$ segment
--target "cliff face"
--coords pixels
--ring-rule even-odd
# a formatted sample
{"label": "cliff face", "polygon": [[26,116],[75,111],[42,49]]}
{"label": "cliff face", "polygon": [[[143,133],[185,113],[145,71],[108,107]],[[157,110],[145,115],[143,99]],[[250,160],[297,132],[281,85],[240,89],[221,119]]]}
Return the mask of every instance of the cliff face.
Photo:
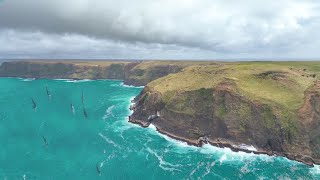
{"label": "cliff face", "polygon": [[299,116],[301,124],[303,125],[305,129],[305,133],[308,134],[309,145],[312,151],[313,156],[320,157],[320,81],[316,81],[314,85],[309,88],[305,93],[305,98],[304,105],[299,110]]}
{"label": "cliff face", "polygon": [[[200,145],[205,142],[221,147],[229,147],[236,151],[252,152],[246,149],[243,144],[256,147],[254,153],[275,154],[299,161],[309,165],[320,164],[320,106],[319,81],[313,76],[313,72],[307,72],[303,70],[295,69],[290,70],[291,66],[285,67],[281,66],[263,67],[261,71],[254,68],[250,70],[246,66],[244,72],[236,66],[223,65],[210,67],[194,67],[188,68],[174,75],[170,75],[150,83],[135,100],[134,112],[130,118],[131,122],[137,123],[145,127],[151,124],[155,125],[160,132],[195,145]],[[256,94],[249,94],[253,87],[263,91],[271,91],[263,88],[271,88],[278,99],[272,99],[263,92],[260,97]],[[285,97],[277,96],[284,90],[290,98],[286,101]],[[178,79],[187,83],[174,84]],[[296,102],[290,94],[298,97]],[[238,76],[243,77],[241,81]],[[152,114],[154,118],[150,118]]]}
{"label": "cliff face", "polygon": [[[160,132],[198,146],[207,143],[220,147],[228,147],[235,151],[252,152],[258,154],[274,154],[287,157],[294,160],[300,161],[309,165],[320,164],[320,79],[320,63],[303,62],[287,63],[283,62],[275,63],[266,62],[240,63],[188,62],[176,61],[154,61],[138,62],[107,61],[103,62],[11,62],[3,63],[0,68],[0,76],[7,77],[84,79],[122,79],[126,84],[139,86],[146,85],[143,91],[135,99],[134,112],[128,120],[146,127],[153,123]],[[256,149],[247,149],[253,145]]]}
{"label": "cliff face", "polygon": [[57,62],[53,63],[39,62],[4,62],[0,67],[0,76],[13,77],[38,78],[59,78],[82,79],[124,79],[132,67],[136,66],[136,63],[111,63],[98,65],[81,63],[69,63]]}
{"label": "cliff face", "polygon": [[175,73],[179,72],[186,67],[191,66],[197,64],[215,64],[211,62],[195,62],[189,61],[191,62],[175,61],[144,61],[146,62],[141,62],[131,69],[129,73],[129,76],[126,77],[125,82],[127,84],[132,84],[138,86],[143,86],[147,84],[152,81],[168,75],[169,74]]}
{"label": "cliff face", "polygon": [[176,73],[185,67],[192,64],[192,62],[185,63],[179,62],[170,62],[172,63],[157,61],[159,62],[154,62],[114,61],[88,62],[60,62],[31,61],[27,62],[4,62],[0,67],[0,77],[11,77],[34,78],[77,79],[115,79],[124,80],[126,84],[130,85],[143,86],[154,80],[172,73]]}

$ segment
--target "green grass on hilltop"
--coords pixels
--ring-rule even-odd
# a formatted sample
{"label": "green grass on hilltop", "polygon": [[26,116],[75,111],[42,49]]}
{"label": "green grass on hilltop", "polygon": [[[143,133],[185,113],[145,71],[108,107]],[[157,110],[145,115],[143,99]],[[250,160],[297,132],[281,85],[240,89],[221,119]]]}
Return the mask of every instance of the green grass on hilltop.
{"label": "green grass on hilltop", "polygon": [[175,74],[170,74],[162,78],[155,80],[148,85],[163,94],[170,92],[178,92],[191,91],[203,88],[215,88],[217,84],[223,81],[230,80],[234,82],[237,86],[237,91],[250,99],[260,101],[269,104],[276,104],[289,109],[294,110],[302,106],[303,100],[305,90],[315,82],[320,76],[320,62],[238,62],[234,63],[214,64],[198,64],[187,67],[180,72]]}

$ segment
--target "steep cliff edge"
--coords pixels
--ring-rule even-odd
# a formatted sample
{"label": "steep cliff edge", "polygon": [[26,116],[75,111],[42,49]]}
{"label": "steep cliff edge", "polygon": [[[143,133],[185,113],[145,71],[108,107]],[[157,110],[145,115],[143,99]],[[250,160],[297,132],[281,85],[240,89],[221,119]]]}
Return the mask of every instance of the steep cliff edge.
{"label": "steep cliff edge", "polygon": [[220,147],[228,147],[235,151],[252,152],[258,154],[275,154],[299,161],[309,165],[320,164],[320,79],[320,62],[252,62],[230,63],[167,61],[145,61],[141,62],[131,61],[65,62],[50,62],[31,61],[27,62],[5,62],[0,67],[0,77],[50,78],[81,79],[122,79],[126,84],[139,86],[146,85],[143,91],[135,99],[135,104],[132,108],[134,112],[129,119],[132,123],[137,123],[144,127],[148,126],[152,123],[160,132],[197,146],[207,143]]}
{"label": "steep cliff edge", "polygon": [[148,84],[139,96],[135,99],[134,112],[128,120],[146,127],[152,123],[160,132],[195,145],[199,146],[203,143],[208,143],[220,147],[228,147],[236,151],[253,152],[259,154],[275,154],[299,161],[309,165],[320,164],[319,144],[320,138],[320,109],[319,82],[317,78],[319,72],[320,64],[307,63],[303,64],[295,63],[232,63],[230,64],[222,64],[202,66],[190,66],[175,74],[171,74]]}
{"label": "steep cliff edge", "polygon": [[178,72],[188,66],[195,64],[212,64],[209,62],[192,62],[170,61],[146,61],[142,62],[134,61],[90,61],[86,62],[82,61],[20,61],[14,62],[4,62],[0,67],[0,77],[10,77],[33,78],[77,79],[115,79],[124,80],[125,84],[139,86],[143,86],[154,80],[172,73]]}
{"label": "steep cliff edge", "polygon": [[28,61],[24,62],[4,62],[0,67],[0,76],[11,77],[34,78],[54,78],[77,79],[125,79],[128,73],[137,63],[129,62],[73,62],[49,62]]}

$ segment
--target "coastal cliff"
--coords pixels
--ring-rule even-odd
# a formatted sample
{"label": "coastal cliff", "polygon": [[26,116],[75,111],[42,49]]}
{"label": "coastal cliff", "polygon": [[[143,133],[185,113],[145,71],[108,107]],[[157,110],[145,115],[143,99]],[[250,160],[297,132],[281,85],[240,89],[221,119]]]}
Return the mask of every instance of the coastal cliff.
{"label": "coastal cliff", "polygon": [[115,63],[111,62],[98,62],[94,63],[78,62],[49,62],[27,61],[25,62],[5,62],[1,64],[0,71],[0,76],[10,77],[33,78],[45,78],[78,79],[125,79],[130,69],[134,67],[137,63],[123,62],[119,62]]}
{"label": "coastal cliff", "polygon": [[201,146],[204,142],[220,147],[227,147],[235,151],[253,152],[252,153],[284,156],[290,159],[302,162],[309,165],[320,164],[320,79],[320,62],[251,62],[229,63],[206,62],[166,61],[108,61],[86,62],[50,62],[31,61],[27,62],[5,62],[0,67],[0,77],[48,78],[83,79],[123,79],[126,85],[145,86],[144,90],[134,99],[135,105],[131,107],[133,114],[129,117],[129,121],[147,127],[152,123],[158,131],[172,137],[186,142],[192,145]]}
{"label": "coastal cliff", "polygon": [[132,61],[60,61],[15,61],[11,62],[5,62],[0,65],[0,77],[10,77],[33,78],[67,79],[113,79],[124,80],[125,84],[139,86],[143,86],[154,80],[172,73],[178,72],[184,68],[195,63],[193,62],[161,61],[154,62],[148,61],[146,62]]}
{"label": "coastal cliff", "polygon": [[243,151],[258,154],[278,155],[310,165],[320,164],[320,123],[320,93],[320,82],[317,78],[319,71],[320,64],[314,63],[230,63],[222,64],[201,66],[190,66],[175,74],[171,74],[148,84],[139,96],[134,99],[135,105],[131,108],[135,111],[130,117],[130,121],[146,127],[152,124],[156,127],[158,131],[174,138],[182,140],[192,145],[201,146],[204,142],[220,147],[228,147],[235,151]]}

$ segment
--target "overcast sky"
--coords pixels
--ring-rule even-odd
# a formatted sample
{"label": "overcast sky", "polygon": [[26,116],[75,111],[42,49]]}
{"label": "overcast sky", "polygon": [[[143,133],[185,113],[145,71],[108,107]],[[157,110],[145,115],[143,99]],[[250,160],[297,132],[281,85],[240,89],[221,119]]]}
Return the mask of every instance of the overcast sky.
{"label": "overcast sky", "polygon": [[275,1],[265,0],[44,0],[0,0],[0,58],[42,58],[103,59],[319,59],[320,45],[320,0],[279,0]]}

